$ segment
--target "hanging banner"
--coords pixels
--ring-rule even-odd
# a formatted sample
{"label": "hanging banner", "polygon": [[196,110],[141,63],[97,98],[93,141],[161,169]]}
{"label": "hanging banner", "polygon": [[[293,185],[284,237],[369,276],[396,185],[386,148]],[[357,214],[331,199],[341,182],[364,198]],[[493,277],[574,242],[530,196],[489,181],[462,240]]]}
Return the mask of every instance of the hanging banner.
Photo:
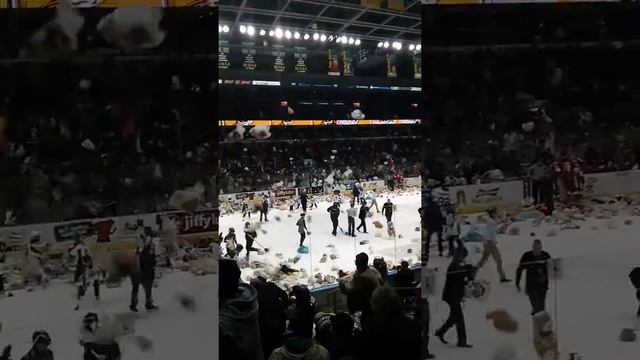
{"label": "hanging banner", "polygon": [[243,68],[246,70],[255,70],[257,66],[256,63],[254,56],[256,54],[256,50],[251,48],[242,48],[242,53],[244,57],[243,62]]}
{"label": "hanging banner", "polygon": [[281,49],[275,49],[272,53],[272,54],[274,58],[273,70],[277,72],[285,72],[286,70],[285,60],[286,53]]}
{"label": "hanging banner", "polygon": [[229,47],[225,46],[219,46],[218,57],[218,65],[220,70],[225,70],[229,69],[231,64],[229,60],[228,53],[229,55]]}
{"label": "hanging banner", "polygon": [[387,54],[386,57],[387,73],[387,77],[391,77],[393,78],[397,77],[397,55]]}
{"label": "hanging banner", "polygon": [[350,49],[344,49],[342,52],[342,58],[343,70],[342,74],[345,76],[353,76],[354,74],[354,59]]}
{"label": "hanging banner", "polygon": [[298,73],[307,73],[308,69],[306,64],[307,58],[307,54],[304,48],[295,48],[294,58],[295,60],[295,71]]}
{"label": "hanging banner", "polygon": [[414,75],[414,79],[422,79],[422,69],[421,54],[416,54],[413,59]]}
{"label": "hanging banner", "polygon": [[328,52],[328,75],[333,76],[340,76],[340,69],[339,64],[338,55],[333,49],[329,49]]}

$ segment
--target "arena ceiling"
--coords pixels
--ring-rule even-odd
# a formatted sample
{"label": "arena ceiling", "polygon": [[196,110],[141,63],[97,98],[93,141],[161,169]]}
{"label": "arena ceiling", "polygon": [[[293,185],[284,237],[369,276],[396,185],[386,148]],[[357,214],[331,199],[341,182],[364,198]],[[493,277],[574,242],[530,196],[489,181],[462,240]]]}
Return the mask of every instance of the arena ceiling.
{"label": "arena ceiling", "polygon": [[[394,41],[420,43],[421,35],[421,23],[420,0],[281,0],[219,0],[219,16],[221,24],[227,24],[232,28],[237,28],[242,24],[250,24],[258,28],[270,29],[280,27],[303,33],[319,32],[328,35],[340,36],[344,35],[356,37],[362,40],[378,41]],[[362,3],[368,4],[377,3],[384,6],[373,5],[363,6]]]}

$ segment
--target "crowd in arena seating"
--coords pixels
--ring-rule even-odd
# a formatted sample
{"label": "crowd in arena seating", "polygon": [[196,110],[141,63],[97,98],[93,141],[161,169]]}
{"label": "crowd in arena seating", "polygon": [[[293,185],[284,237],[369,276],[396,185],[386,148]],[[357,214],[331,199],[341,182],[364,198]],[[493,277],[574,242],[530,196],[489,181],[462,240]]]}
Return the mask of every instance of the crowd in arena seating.
{"label": "crowd in arena seating", "polygon": [[215,81],[209,60],[171,61],[167,60],[111,61],[106,60],[88,64],[24,62],[0,64],[0,76],[3,80],[0,89],[0,186],[3,190],[0,195],[0,224],[8,225],[58,221],[89,217],[112,216],[156,211],[169,209],[168,201],[173,191],[203,184],[205,201],[214,201],[215,143],[214,121],[210,98]]}
{"label": "crowd in arena seating", "polygon": [[[307,134],[307,140],[291,140],[276,142],[251,142],[229,143],[221,144],[221,164],[219,183],[221,193],[228,193],[263,190],[278,186],[285,188],[311,186],[313,182],[323,181],[335,184],[352,180],[360,181],[377,180],[385,180],[394,173],[400,172],[404,178],[420,175],[420,144],[418,138],[414,136],[395,138],[384,137],[384,133],[394,133],[395,130],[376,132],[382,136],[375,138],[337,139],[312,140]],[[276,135],[280,129],[272,129]],[[360,129],[364,127],[354,126]]]}
{"label": "crowd in arena seating", "polygon": [[637,168],[640,148],[640,101],[640,72],[631,65],[637,61],[640,51],[637,47],[617,49],[613,58],[610,47],[605,46],[585,49],[516,49],[499,51],[453,52],[432,57],[434,82],[428,93],[427,118],[432,120],[446,132],[447,143],[438,143],[439,149],[437,157],[431,157],[425,166],[441,177],[452,175],[474,183],[495,173],[501,178],[526,177],[530,166],[538,160],[548,163],[570,159],[581,159],[584,172],[596,172]]}
{"label": "crowd in arena seating", "polygon": [[281,360],[294,359],[333,360],[364,359],[420,359],[420,312],[407,312],[401,299],[415,297],[413,274],[404,263],[394,280],[386,276],[386,269],[379,270],[370,266],[368,256],[362,252],[356,256],[356,270],[349,279],[341,283],[341,289],[347,298],[346,310],[335,313],[321,312],[309,289],[304,286],[294,286],[289,293],[272,283],[258,276],[248,284],[240,282],[240,271],[236,262],[228,259],[220,259],[220,281],[219,285],[220,307],[220,357],[242,360],[257,359]]}

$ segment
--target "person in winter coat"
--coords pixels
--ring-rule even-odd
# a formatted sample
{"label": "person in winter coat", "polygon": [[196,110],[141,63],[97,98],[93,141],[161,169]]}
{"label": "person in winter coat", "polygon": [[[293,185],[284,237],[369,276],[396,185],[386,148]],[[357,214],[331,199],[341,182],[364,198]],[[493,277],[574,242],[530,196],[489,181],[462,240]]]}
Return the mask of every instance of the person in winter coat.
{"label": "person in winter coat", "polygon": [[307,202],[308,200],[306,191],[303,188],[301,195],[300,193],[299,206],[301,205],[304,213],[305,212],[307,211]]}
{"label": "person in winter coat", "polygon": [[263,360],[264,356],[262,348],[259,321],[259,308],[257,298],[257,292],[253,286],[239,283],[241,273],[236,261],[222,258],[219,262],[219,311],[220,357],[222,359]]}
{"label": "person in winter coat", "polygon": [[391,201],[390,199],[387,199],[382,208],[382,214],[386,216],[387,222],[392,222],[392,218],[394,209],[394,205]]}
{"label": "person in winter coat", "polygon": [[374,290],[382,284],[382,280],[378,271],[368,265],[369,256],[365,253],[359,253],[355,258],[356,269],[350,281],[351,282],[341,281],[339,284],[341,291],[347,295],[347,305],[348,311],[352,314],[358,311],[362,311],[361,323],[363,328],[367,326],[366,321],[370,320],[371,312],[370,298]]}
{"label": "person in winter coat", "polygon": [[29,352],[22,357],[21,360],[54,360],[53,352],[49,348],[51,343],[51,339],[49,335],[46,331],[42,330],[38,330],[33,333],[32,338],[33,345]]}
{"label": "person in winter coat", "polygon": [[339,203],[335,203],[327,209],[327,211],[330,215],[331,221],[333,226],[332,235],[336,236],[337,234],[337,229],[339,225],[338,218],[339,218],[340,210],[338,204]]}
{"label": "person in winter coat", "polygon": [[361,193],[357,183],[354,183],[352,188],[353,202],[358,203],[360,202],[360,197]]}
{"label": "person in winter coat", "polygon": [[282,345],[285,340],[284,336],[286,328],[287,315],[286,311],[290,304],[288,294],[275,284],[266,280],[266,279],[260,276],[251,281],[251,285],[256,289],[259,308],[259,312],[258,316],[260,329],[261,341],[265,356],[271,354],[274,349]]}
{"label": "person in winter coat", "polygon": [[447,303],[450,309],[449,315],[446,321],[435,333],[442,343],[447,344],[444,336],[449,329],[455,324],[458,338],[457,346],[467,348],[472,347],[467,342],[467,337],[466,330],[462,308],[462,304],[465,294],[466,286],[473,278],[474,271],[473,267],[464,263],[468,251],[464,248],[457,249],[447,270],[445,284],[442,297],[443,301]]}
{"label": "person in winter coat", "polygon": [[373,293],[370,301],[373,313],[371,326],[363,329],[358,342],[359,359],[375,360],[398,359],[421,360],[420,333],[419,321],[412,319],[403,314],[401,300],[395,289],[385,286],[377,288]]}
{"label": "person in winter coat", "polygon": [[327,349],[320,345],[315,343],[312,337],[313,330],[299,323],[290,327],[290,332],[284,345],[284,346],[275,349],[268,358],[270,360],[330,360],[330,355]]}
{"label": "person in winter coat", "polygon": [[138,296],[139,287],[142,285],[145,295],[145,308],[149,311],[157,310],[157,306],[154,305],[152,295],[153,283],[155,279],[156,253],[151,229],[147,227],[143,235],[139,240],[136,250],[138,265],[136,270],[130,276],[132,284],[131,300],[129,309],[134,312],[137,312]]}
{"label": "person in winter coat", "polygon": [[524,253],[520,260],[516,275],[516,288],[521,292],[520,283],[523,271],[527,271],[525,286],[525,293],[529,298],[532,308],[531,315],[534,315],[541,311],[545,310],[546,294],[548,290],[549,281],[548,272],[548,263],[551,259],[550,255],[546,252],[542,250],[542,245],[541,240],[537,239],[533,241],[532,250]]}
{"label": "person in winter coat", "polygon": [[630,272],[629,277],[632,283],[636,290],[636,297],[639,303],[639,306],[636,314],[639,319],[640,317],[640,267],[636,267]]}
{"label": "person in winter coat", "polygon": [[306,226],[305,213],[302,213],[296,224],[298,227],[298,232],[300,235],[300,241],[299,246],[302,247],[306,238],[306,235],[310,233],[307,228]]}
{"label": "person in winter coat", "polygon": [[364,204],[362,204],[360,208],[359,215],[360,223],[356,229],[357,229],[359,232],[362,227],[363,229],[362,233],[367,233],[366,220],[366,219],[369,209],[365,202]]}
{"label": "person in winter coat", "polygon": [[291,305],[287,310],[288,326],[288,332],[293,328],[302,329],[312,331],[313,329],[314,318],[316,313],[315,306],[315,300],[311,295],[311,291],[305,286],[297,285],[292,288],[289,298]]}

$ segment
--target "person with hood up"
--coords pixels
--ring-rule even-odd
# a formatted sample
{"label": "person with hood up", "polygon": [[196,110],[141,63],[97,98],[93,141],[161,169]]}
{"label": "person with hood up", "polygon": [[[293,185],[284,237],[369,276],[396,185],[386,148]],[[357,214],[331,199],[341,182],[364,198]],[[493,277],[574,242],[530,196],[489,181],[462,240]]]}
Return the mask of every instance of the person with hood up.
{"label": "person with hood up", "polygon": [[240,277],[241,273],[236,261],[222,258],[219,262],[219,320],[220,346],[219,353],[221,359],[254,360],[264,360],[259,323],[259,310],[257,298],[257,292],[254,287],[248,284],[240,283]]}
{"label": "person with hood up", "polygon": [[53,352],[49,348],[51,343],[51,339],[49,335],[46,331],[42,330],[38,330],[33,333],[32,337],[33,347],[29,351],[29,352],[22,357],[21,360],[54,360]]}

